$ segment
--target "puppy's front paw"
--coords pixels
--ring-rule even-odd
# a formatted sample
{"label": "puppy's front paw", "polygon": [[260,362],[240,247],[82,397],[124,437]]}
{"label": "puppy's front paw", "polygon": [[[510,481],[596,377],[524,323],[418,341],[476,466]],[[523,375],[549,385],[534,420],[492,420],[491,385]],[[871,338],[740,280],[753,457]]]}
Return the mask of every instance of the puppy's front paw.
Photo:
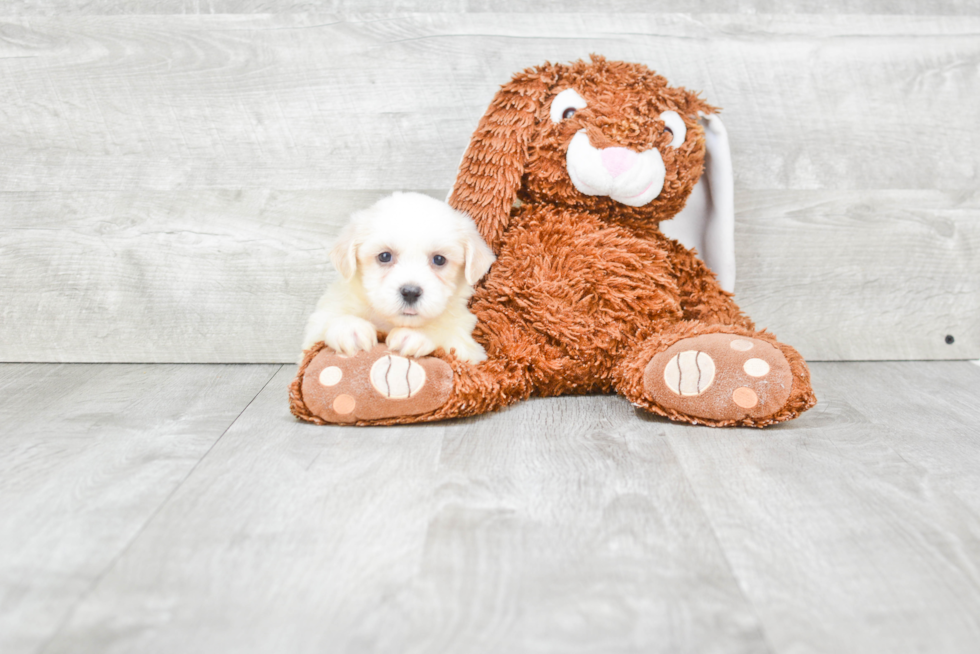
{"label": "puppy's front paw", "polygon": [[458,359],[472,364],[476,364],[486,360],[487,358],[484,348],[478,344],[473,343],[471,344],[462,344],[455,346],[455,354]]}
{"label": "puppy's front paw", "polygon": [[327,328],[324,335],[324,343],[330,348],[336,352],[351,356],[362,350],[371,350],[377,343],[377,333],[373,324],[366,320],[355,316],[343,316],[332,321]]}
{"label": "puppy's front paw", "polygon": [[400,327],[392,330],[387,337],[386,344],[392,351],[403,356],[422,357],[431,353],[436,347],[434,343],[424,334],[413,329]]}

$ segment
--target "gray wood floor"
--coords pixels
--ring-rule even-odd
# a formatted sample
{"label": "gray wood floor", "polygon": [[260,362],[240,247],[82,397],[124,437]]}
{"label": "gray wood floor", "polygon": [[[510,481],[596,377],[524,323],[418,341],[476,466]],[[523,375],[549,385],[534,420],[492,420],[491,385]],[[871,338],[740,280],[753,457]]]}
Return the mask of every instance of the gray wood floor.
{"label": "gray wood floor", "polygon": [[0,370],[0,652],[291,652],[596,652],[980,652],[980,367],[967,362],[816,363],[812,365],[820,405],[797,421],[764,431],[695,429],[643,415],[615,396],[530,401],[500,414],[436,425],[373,429],[327,428],[297,423],[287,412],[286,391],[294,366],[234,365],[6,364]]}

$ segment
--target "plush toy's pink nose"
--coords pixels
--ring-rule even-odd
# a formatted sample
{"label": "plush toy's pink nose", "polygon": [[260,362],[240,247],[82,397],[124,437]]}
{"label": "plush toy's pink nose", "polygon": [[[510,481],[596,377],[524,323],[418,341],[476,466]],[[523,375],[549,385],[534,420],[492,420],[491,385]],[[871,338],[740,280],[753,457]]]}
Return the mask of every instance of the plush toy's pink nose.
{"label": "plush toy's pink nose", "polygon": [[627,148],[616,147],[606,148],[601,151],[601,159],[603,164],[606,169],[614,178],[627,171],[633,166],[638,155],[633,151]]}

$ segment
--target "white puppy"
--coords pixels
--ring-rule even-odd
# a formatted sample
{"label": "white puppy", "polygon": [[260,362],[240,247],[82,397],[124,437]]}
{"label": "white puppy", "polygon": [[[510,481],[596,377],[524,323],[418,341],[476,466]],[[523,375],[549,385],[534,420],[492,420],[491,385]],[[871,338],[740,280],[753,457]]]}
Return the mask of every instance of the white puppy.
{"label": "white puppy", "polygon": [[393,351],[404,356],[422,357],[439,347],[447,351],[454,348],[457,358],[474,363],[486,359],[485,351],[471,336],[477,320],[468,310],[467,303],[473,292],[472,286],[487,272],[495,257],[478,233],[471,219],[442,202],[418,193],[394,193],[365,210],[354,213],[349,224],[343,229],[330,254],[331,261],[341,276],[320,299],[306,326],[303,343],[304,350],[321,340],[333,350],[348,355],[373,348],[377,343],[377,330],[387,333],[386,345]]}

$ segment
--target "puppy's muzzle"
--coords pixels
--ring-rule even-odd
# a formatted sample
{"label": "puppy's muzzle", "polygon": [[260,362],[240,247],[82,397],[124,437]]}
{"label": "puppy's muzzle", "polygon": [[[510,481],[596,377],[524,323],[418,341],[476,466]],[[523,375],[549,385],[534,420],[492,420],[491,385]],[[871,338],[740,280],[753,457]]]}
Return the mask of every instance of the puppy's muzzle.
{"label": "puppy's muzzle", "polygon": [[399,290],[401,297],[407,306],[414,306],[418,301],[422,295],[423,291],[418,285],[403,285]]}

